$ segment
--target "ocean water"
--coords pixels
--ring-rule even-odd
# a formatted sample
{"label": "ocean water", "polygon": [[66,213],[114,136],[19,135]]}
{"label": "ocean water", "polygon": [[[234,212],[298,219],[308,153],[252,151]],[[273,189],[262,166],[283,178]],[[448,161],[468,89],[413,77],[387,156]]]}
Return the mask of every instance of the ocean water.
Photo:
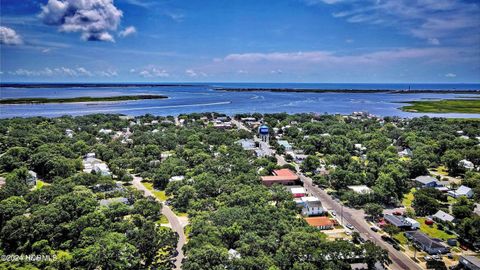
{"label": "ocean water", "polygon": [[397,108],[403,106],[399,102],[416,100],[433,99],[467,98],[479,95],[450,93],[446,94],[430,93],[408,94],[370,93],[305,93],[243,92],[227,92],[214,90],[213,87],[268,88],[363,89],[381,89],[402,90],[406,89],[453,90],[473,90],[480,89],[480,84],[327,84],[264,84],[242,83],[235,84],[229,83],[212,83],[187,86],[178,86],[132,87],[127,85],[120,87],[103,87],[25,88],[4,87],[0,89],[0,99],[32,97],[69,97],[90,96],[94,97],[107,96],[149,94],[167,95],[169,99],[108,102],[99,102],[43,104],[0,105],[0,118],[40,116],[55,117],[66,115],[81,115],[99,113],[116,113],[130,115],[142,115],[148,113],[156,115],[176,115],[184,113],[203,112],[219,112],[231,115],[238,113],[252,112],[269,113],[280,112],[293,113],[314,112],[312,113],[349,114],[355,111],[364,111],[381,116],[417,117],[424,116],[480,118],[480,114],[432,114],[403,112]]}

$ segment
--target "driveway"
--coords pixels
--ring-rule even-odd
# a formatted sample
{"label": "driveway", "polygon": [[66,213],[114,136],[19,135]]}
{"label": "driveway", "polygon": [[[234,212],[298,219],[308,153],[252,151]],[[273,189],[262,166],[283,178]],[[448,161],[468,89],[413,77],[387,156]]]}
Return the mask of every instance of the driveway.
{"label": "driveway", "polygon": [[179,219],[171,209],[160,200],[154,196],[154,194],[144,186],[141,182],[142,178],[137,176],[133,176],[132,184],[136,189],[144,192],[144,196],[150,196],[154,198],[163,205],[162,210],[162,214],[166,216],[173,231],[177,233],[179,237],[176,250],[177,250],[177,255],[175,259],[175,269],[180,270],[182,265],[182,261],[184,257],[184,254],[182,249],[186,241],[186,236],[185,238],[184,230],[182,224]]}

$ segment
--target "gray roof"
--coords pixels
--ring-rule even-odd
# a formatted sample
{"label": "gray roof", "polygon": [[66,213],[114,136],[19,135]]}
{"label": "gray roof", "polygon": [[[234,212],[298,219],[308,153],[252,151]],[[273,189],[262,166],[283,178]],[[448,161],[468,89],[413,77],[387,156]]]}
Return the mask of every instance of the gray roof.
{"label": "gray roof", "polygon": [[243,139],[236,142],[241,145],[243,149],[247,150],[251,150],[255,149],[255,144],[254,140],[248,139]]}
{"label": "gray roof", "polygon": [[463,186],[461,186],[454,192],[458,195],[464,195],[468,194],[471,190],[472,189],[468,187],[461,185]]}
{"label": "gray roof", "polygon": [[322,203],[319,201],[306,201],[305,203],[305,207],[311,208],[318,207],[322,207]]}
{"label": "gray roof", "polygon": [[384,217],[389,223],[397,227],[411,227],[412,224],[406,220],[402,217],[394,216],[396,215],[385,214]]}
{"label": "gray roof", "polygon": [[446,221],[453,222],[453,221],[455,218],[451,215],[441,210],[440,210],[431,217],[436,218],[442,221]]}
{"label": "gray roof", "polygon": [[[459,260],[462,264],[467,265],[472,265],[477,267],[478,268],[480,268],[480,259],[474,256],[465,255],[461,255],[460,259]],[[474,269],[476,269],[475,268],[471,268]]]}
{"label": "gray roof", "polygon": [[404,233],[408,236],[413,240],[421,244],[425,247],[430,248],[441,248],[446,247],[446,245],[442,243],[440,239],[431,238],[425,234],[419,231],[411,231]]}
{"label": "gray roof", "polygon": [[423,184],[427,184],[432,182],[432,181],[436,182],[439,181],[435,178],[431,176],[419,176],[415,178],[415,181],[419,182]]}

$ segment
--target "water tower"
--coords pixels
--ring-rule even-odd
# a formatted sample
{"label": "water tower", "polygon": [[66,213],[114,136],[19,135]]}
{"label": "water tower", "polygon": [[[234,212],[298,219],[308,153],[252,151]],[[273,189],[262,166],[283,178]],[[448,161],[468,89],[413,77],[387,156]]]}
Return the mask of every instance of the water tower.
{"label": "water tower", "polygon": [[259,127],[258,131],[260,139],[264,142],[268,143],[269,139],[269,130],[268,126],[264,125],[263,125]]}

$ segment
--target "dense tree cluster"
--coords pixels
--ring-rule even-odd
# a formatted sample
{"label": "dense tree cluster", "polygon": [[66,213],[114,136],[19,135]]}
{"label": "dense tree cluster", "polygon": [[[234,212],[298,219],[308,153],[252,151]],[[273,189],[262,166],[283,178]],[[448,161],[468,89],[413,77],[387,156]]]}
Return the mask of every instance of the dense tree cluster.
{"label": "dense tree cluster", "polygon": [[[348,269],[351,262],[362,261],[372,265],[377,261],[388,262],[387,253],[371,243],[353,244],[343,241],[328,241],[323,234],[300,219],[290,193],[281,186],[267,188],[260,184],[259,176],[269,174],[277,167],[275,157],[256,158],[234,142],[240,139],[253,137],[248,131],[216,129],[208,120],[221,115],[206,113],[181,115],[182,125],[177,127],[173,118],[147,115],[132,119],[120,118],[116,115],[94,115],[78,117],[11,119],[0,120],[0,172],[6,176],[6,184],[0,191],[0,245],[2,254],[56,254],[58,259],[52,262],[39,262],[30,266],[42,269],[143,269],[170,269],[177,237],[168,229],[159,225],[161,205],[141,196],[127,185],[131,178],[130,174],[138,174],[161,190],[165,189],[174,210],[189,213],[190,224],[187,229],[189,241],[185,248],[183,269]],[[463,169],[457,166],[459,157],[468,159],[479,165],[478,144],[473,137],[480,123],[471,121],[422,118],[405,122],[398,119],[354,119],[332,116],[272,114],[263,118],[272,127],[278,127],[285,138],[309,156],[300,169],[314,177],[318,184],[334,188],[341,198],[356,206],[365,205],[370,216],[378,216],[383,204],[397,204],[409,189],[409,178],[424,174],[431,166],[446,165],[452,175],[463,174]],[[106,162],[114,175],[113,179],[81,172],[83,155],[93,151],[98,158]],[[459,200],[453,211],[464,218],[458,233],[465,235],[476,234],[478,220],[469,216],[472,205]],[[42,188],[27,185],[28,170],[33,170],[47,183]],[[361,195],[348,190],[347,185],[364,184],[372,188],[373,194]],[[464,184],[480,190],[480,180],[477,173],[467,173]],[[100,207],[99,200],[117,197],[128,198],[129,203],[112,203]],[[404,147],[412,148],[413,157],[399,160],[397,150]],[[420,205],[432,194],[419,193],[413,203]],[[323,164],[331,171],[328,175],[317,174],[317,168]],[[461,129],[470,139],[459,138],[455,133]],[[367,151],[357,150],[354,144],[363,144]],[[118,189],[115,180],[126,183],[124,188]],[[74,132],[73,137],[65,136],[67,128]],[[174,176],[182,176],[172,182]]]}
{"label": "dense tree cluster", "polygon": [[[0,169],[7,182],[0,190],[0,255],[40,255],[47,259],[36,261],[22,260],[14,262],[2,261],[0,265],[2,269],[121,269],[172,269],[177,237],[169,228],[159,226],[158,221],[161,216],[161,204],[150,198],[145,198],[137,191],[129,187],[118,186],[111,177],[102,177],[96,174],[80,172],[82,168],[81,159],[86,153],[101,149],[106,151],[97,152],[113,166],[122,162],[115,159],[119,152],[132,152],[129,148],[98,133],[99,128],[120,128],[126,126],[129,122],[119,120],[118,116],[96,115],[76,118],[65,117],[53,119],[39,118],[0,120],[0,146],[2,154],[0,158]],[[27,185],[28,169],[37,172],[38,177],[46,182],[44,186]],[[118,197],[128,198],[128,202],[109,202],[108,199]],[[65,135],[65,129],[75,130],[75,135],[72,139]],[[100,204],[102,199],[110,203]],[[123,168],[130,167],[130,163]]]}
{"label": "dense tree cluster", "polygon": [[[330,169],[330,175],[313,175],[315,182],[321,186],[330,187],[337,191],[338,196],[353,206],[362,206],[370,202],[385,204],[398,204],[412,185],[411,179],[428,173],[428,169],[444,165],[452,176],[463,175],[467,170],[458,164],[460,160],[467,159],[476,166],[480,166],[480,145],[478,139],[480,127],[480,122],[466,119],[422,118],[405,119],[388,117],[383,119],[373,118],[302,114],[293,115],[283,114],[271,114],[264,117],[265,122],[272,128],[278,128],[278,133],[282,134],[282,140],[286,140],[309,155],[300,167],[306,174],[313,174],[315,170],[323,164]],[[348,190],[347,185],[368,185],[374,192],[368,195],[361,195]],[[477,188],[479,183],[478,173],[467,172],[466,185]],[[399,158],[398,152],[407,148],[412,150],[411,157]],[[366,149],[356,149],[355,144],[360,144]],[[275,139],[272,133],[271,140],[275,146]]]}

